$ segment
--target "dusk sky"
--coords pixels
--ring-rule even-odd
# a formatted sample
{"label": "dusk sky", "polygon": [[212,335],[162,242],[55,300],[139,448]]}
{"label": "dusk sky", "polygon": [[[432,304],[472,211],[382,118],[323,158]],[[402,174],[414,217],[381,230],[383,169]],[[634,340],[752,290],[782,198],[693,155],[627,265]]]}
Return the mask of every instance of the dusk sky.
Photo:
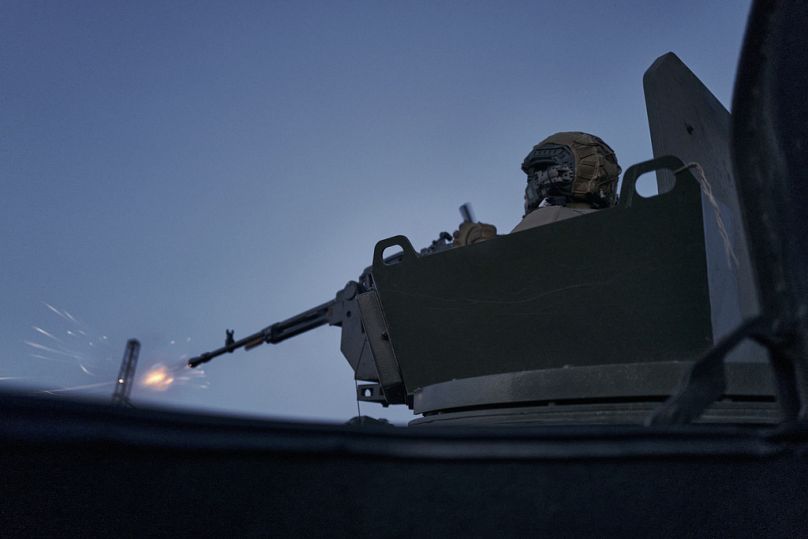
{"label": "dusk sky", "polygon": [[[343,421],[357,414],[352,371],[339,351],[339,329],[322,327],[292,340],[222,357],[193,373],[181,367],[185,358],[223,345],[225,327],[236,329],[236,339],[328,300],[368,265],[376,241],[402,233],[418,248],[459,224],[458,205],[471,201],[478,218],[506,233],[521,219],[524,178],[519,164],[534,144],[555,131],[581,130],[599,135],[614,148],[623,168],[652,157],[642,86],[642,74],[659,55],[673,50],[729,109],[749,1],[403,2],[44,2],[4,0],[0,12],[0,388],[107,399],[128,337],[142,341],[138,380],[157,364],[165,365],[175,380],[162,391],[137,385],[133,403],[282,418]],[[406,408],[362,404],[361,413],[402,423],[413,416]]]}

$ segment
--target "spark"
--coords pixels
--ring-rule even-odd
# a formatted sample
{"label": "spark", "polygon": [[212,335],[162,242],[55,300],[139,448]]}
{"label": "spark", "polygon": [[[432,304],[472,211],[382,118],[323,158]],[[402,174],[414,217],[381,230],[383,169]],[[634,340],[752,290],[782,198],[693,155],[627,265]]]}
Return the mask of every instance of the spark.
{"label": "spark", "polygon": [[[46,329],[38,325],[31,326],[36,333],[49,340],[41,341],[27,340],[23,342],[34,349],[37,353],[29,354],[33,358],[53,362],[71,363],[86,375],[97,377],[104,368],[103,363],[112,361],[108,354],[110,346],[109,339],[106,335],[101,335],[88,327],[75,316],[66,310],[62,310],[47,302],[40,302],[49,310],[68,323],[62,323],[60,327]],[[104,379],[108,377],[101,375]]]}
{"label": "spark", "polygon": [[174,376],[165,365],[157,363],[142,377],[141,384],[144,386],[157,391],[164,391],[168,389],[175,380]]}
{"label": "spark", "polygon": [[42,350],[48,352],[63,355],[77,359],[81,360],[85,359],[83,355],[64,351],[56,349],[34,342],[25,340],[24,343],[36,349]]}
{"label": "spark", "polygon": [[112,381],[90,384],[75,386],[64,388],[60,388],[48,390],[43,390],[42,393],[47,393],[52,394],[70,391],[95,388],[110,385],[115,383]]}
{"label": "spark", "polygon": [[45,306],[53,312],[60,316],[63,316],[61,312],[53,306],[46,302],[42,302]]}
{"label": "spark", "polygon": [[61,340],[45,330],[37,326],[32,326],[33,329],[39,333],[56,341],[61,343],[62,341]]}
{"label": "spark", "polygon": [[95,374],[88,370],[85,366],[85,365],[80,363],[79,366],[80,367],[82,371],[91,376],[95,376]]}
{"label": "spark", "polygon": [[201,369],[192,369],[188,367],[186,361],[181,359],[178,363],[167,365],[163,363],[157,363],[153,365],[140,380],[140,385],[149,389],[162,392],[173,386],[183,386],[200,388],[205,389],[209,384],[205,379],[205,372]]}
{"label": "spark", "polygon": [[38,359],[63,363],[71,363],[73,362],[63,359],[61,359],[49,357],[37,354],[30,354],[30,358],[31,357]]}
{"label": "spark", "polygon": [[71,321],[75,322],[75,319],[71,317],[73,316],[69,316],[68,317],[69,313],[66,314],[62,312],[61,311],[50,304],[46,302],[42,302],[47,308],[59,316],[69,321]]}

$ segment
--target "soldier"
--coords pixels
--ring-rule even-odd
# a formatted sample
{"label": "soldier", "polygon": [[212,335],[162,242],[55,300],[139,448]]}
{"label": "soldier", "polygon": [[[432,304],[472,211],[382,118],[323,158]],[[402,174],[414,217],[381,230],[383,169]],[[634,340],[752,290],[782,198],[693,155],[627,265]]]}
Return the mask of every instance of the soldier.
{"label": "soldier", "polygon": [[[614,206],[617,201],[617,182],[621,170],[614,151],[599,137],[581,132],[559,132],[536,144],[520,166],[527,176],[527,183],[524,196],[524,215],[522,220],[510,233],[517,232]],[[496,227],[490,224],[463,222],[453,236],[454,247],[468,245],[487,240],[496,236]]]}

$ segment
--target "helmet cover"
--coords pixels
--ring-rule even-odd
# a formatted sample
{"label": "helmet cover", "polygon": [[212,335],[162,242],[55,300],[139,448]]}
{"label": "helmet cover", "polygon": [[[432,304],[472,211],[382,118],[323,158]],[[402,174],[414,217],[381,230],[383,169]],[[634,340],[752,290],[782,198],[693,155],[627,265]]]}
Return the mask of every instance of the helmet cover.
{"label": "helmet cover", "polygon": [[528,175],[525,193],[525,215],[549,200],[554,204],[572,202],[584,202],[595,208],[602,208],[614,206],[617,200],[617,182],[621,170],[614,152],[601,138],[582,132],[561,132],[550,136],[537,144],[523,161],[521,168]]}

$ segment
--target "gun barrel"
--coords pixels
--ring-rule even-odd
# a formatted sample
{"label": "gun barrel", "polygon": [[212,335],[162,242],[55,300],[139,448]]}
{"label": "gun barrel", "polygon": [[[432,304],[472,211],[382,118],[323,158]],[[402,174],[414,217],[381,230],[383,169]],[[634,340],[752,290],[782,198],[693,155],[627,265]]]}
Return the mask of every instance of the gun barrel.
{"label": "gun barrel", "polygon": [[270,330],[270,326],[261,331],[239,340],[226,345],[210,352],[207,352],[188,360],[188,366],[194,368],[213,359],[226,353],[230,353],[242,347],[249,349],[253,348],[263,343],[265,339],[265,334]]}
{"label": "gun barrel", "polygon": [[276,344],[284,340],[326,324],[330,322],[332,307],[336,301],[332,300],[283,321],[275,323],[255,333],[237,341],[232,341],[230,334],[224,346],[210,352],[204,353],[187,361],[189,367],[194,368],[226,353],[230,353],[243,347],[246,351],[266,343]]}

